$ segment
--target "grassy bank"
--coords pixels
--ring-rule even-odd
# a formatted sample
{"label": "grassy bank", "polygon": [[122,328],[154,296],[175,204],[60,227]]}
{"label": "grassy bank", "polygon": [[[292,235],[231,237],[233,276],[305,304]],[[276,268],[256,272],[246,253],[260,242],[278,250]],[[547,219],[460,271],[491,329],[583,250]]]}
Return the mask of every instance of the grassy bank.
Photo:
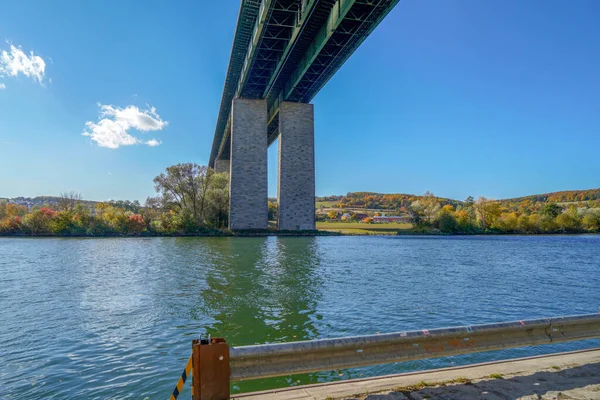
{"label": "grassy bank", "polygon": [[319,231],[335,232],[348,235],[395,235],[400,231],[412,229],[412,224],[402,223],[371,224],[356,222],[317,222],[316,226]]}

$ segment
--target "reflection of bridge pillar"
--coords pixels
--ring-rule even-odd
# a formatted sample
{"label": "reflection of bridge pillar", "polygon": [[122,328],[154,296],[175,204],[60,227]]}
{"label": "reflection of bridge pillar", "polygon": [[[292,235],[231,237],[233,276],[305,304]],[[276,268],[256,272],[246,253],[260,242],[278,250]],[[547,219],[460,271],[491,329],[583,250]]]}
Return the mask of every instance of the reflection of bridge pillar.
{"label": "reflection of bridge pillar", "polygon": [[233,230],[258,229],[268,229],[268,191],[267,162],[267,108],[265,100],[238,99],[233,100],[231,122],[230,185],[230,204],[229,227]]}
{"label": "reflection of bridge pillar", "polygon": [[315,230],[315,179],[314,156],[314,108],[312,104],[281,102],[279,113],[280,134],[279,141],[278,211],[278,230]]}
{"label": "reflection of bridge pillar", "polygon": [[225,172],[230,173],[230,160],[224,159],[219,159],[215,160],[215,168],[214,168],[216,173],[221,173]]}

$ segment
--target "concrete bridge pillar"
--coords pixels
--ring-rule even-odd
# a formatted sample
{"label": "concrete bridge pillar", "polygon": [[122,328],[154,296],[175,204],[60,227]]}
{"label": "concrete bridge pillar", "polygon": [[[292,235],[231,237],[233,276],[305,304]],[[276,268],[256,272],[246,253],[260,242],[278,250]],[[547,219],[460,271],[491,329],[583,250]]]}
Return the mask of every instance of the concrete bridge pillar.
{"label": "concrete bridge pillar", "polygon": [[312,104],[288,102],[281,102],[279,113],[279,122],[280,126],[279,147],[278,204],[278,230],[315,230],[315,179],[314,156],[314,108]]}
{"label": "concrete bridge pillar", "polygon": [[214,169],[216,173],[221,173],[225,172],[230,173],[230,160],[226,159],[219,159],[215,160],[215,165]]}
{"label": "concrete bridge pillar", "polygon": [[230,204],[229,227],[234,230],[268,229],[268,204],[267,149],[267,106],[265,100],[235,98],[232,105],[231,127],[230,180]]}

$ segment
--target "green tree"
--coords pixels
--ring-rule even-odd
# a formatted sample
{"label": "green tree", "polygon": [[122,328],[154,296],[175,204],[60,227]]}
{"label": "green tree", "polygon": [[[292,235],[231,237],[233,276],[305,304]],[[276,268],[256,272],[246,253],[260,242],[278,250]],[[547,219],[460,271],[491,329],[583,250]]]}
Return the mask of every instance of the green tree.
{"label": "green tree", "polygon": [[533,214],[529,216],[529,223],[531,231],[531,233],[542,233],[543,231],[542,225],[542,221],[544,217],[540,214]]}
{"label": "green tree", "polygon": [[63,236],[69,236],[74,234],[76,230],[75,224],[73,220],[73,213],[68,210],[64,210],[56,213],[52,221],[51,229],[53,234]]}
{"label": "green tree", "polygon": [[558,228],[564,232],[574,233],[581,231],[581,220],[572,212],[568,211],[561,214],[556,217],[556,221]]}
{"label": "green tree", "polygon": [[269,201],[268,204],[268,220],[271,221],[275,221],[277,218],[277,204],[278,203]]}
{"label": "green tree", "polygon": [[556,223],[556,219],[548,215],[542,215],[539,221],[539,226],[540,230],[544,233],[553,233],[557,231],[558,229],[558,224]]}
{"label": "green tree", "polygon": [[440,230],[445,233],[455,233],[459,231],[459,226],[453,212],[442,212],[439,217],[438,222],[437,222]]}
{"label": "green tree", "polygon": [[587,230],[595,232],[600,230],[600,217],[597,215],[593,213],[588,213],[583,217],[582,221],[583,225]]}
{"label": "green tree", "polygon": [[425,219],[428,224],[432,224],[439,214],[441,210],[441,206],[432,192],[426,191],[421,201],[421,202],[424,207],[423,212]]}
{"label": "green tree", "polygon": [[541,214],[555,218],[562,213],[563,209],[558,205],[554,203],[548,203],[543,206],[541,210]]}
{"label": "green tree", "polygon": [[159,196],[157,200],[161,203],[163,210],[175,211],[176,215],[171,217],[171,221],[176,223],[185,233],[193,233],[206,226],[222,226],[226,223],[229,200],[228,185],[228,173],[218,174],[212,169],[192,163],[184,163],[169,167],[162,173],[154,179],[155,189]]}
{"label": "green tree", "polygon": [[425,216],[425,205],[423,205],[421,201],[417,200],[411,203],[407,208],[407,213],[408,213],[412,223],[416,226],[422,226]]}
{"label": "green tree", "polygon": [[472,196],[468,196],[464,201],[463,203],[463,207],[466,208],[471,207],[473,206],[475,201],[473,197]]}
{"label": "green tree", "polygon": [[518,230],[523,233],[534,233],[535,231],[535,227],[531,224],[531,220],[530,216],[525,215],[521,215],[518,219]]}
{"label": "green tree", "polygon": [[[204,189],[206,194],[205,213],[206,220],[212,227],[225,228],[228,226],[229,209],[229,173],[226,172],[218,174],[213,172],[210,186]],[[277,209],[277,203],[275,203],[275,213]]]}
{"label": "green tree", "polygon": [[519,225],[519,218],[517,214],[513,212],[514,213],[505,213],[495,220],[493,224],[490,227],[495,230],[505,233],[514,233],[518,231]]}

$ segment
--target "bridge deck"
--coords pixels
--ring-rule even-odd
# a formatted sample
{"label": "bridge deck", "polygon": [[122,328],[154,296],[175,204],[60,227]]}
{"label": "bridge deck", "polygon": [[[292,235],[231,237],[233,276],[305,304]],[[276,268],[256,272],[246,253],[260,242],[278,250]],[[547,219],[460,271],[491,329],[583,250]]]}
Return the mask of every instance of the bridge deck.
{"label": "bridge deck", "polygon": [[217,158],[229,158],[230,117],[232,100],[236,97],[255,99],[266,99],[269,112],[268,125],[269,144],[277,137],[279,125],[278,116],[279,104],[284,101],[308,103],[344,63],[400,0],[242,0],[236,31],[209,162],[211,167]]}

